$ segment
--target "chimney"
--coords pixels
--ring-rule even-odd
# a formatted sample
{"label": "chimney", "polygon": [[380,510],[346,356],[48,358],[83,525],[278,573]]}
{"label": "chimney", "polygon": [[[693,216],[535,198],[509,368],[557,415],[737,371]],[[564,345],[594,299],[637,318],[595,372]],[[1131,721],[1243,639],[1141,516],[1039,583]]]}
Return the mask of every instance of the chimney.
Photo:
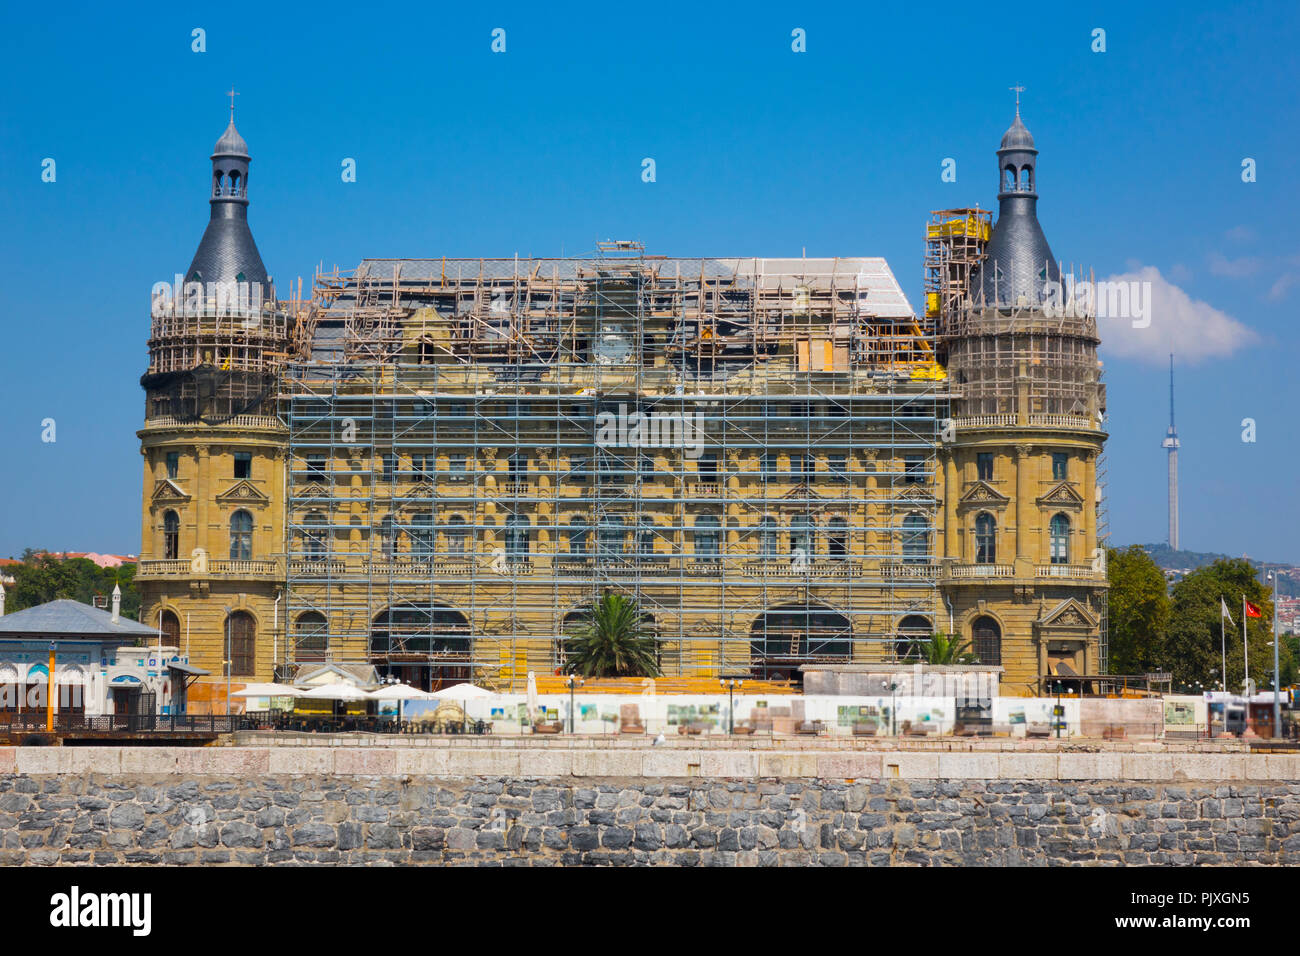
{"label": "chimney", "polygon": [[116,583],[112,595],[112,623],[116,625],[119,621],[121,600],[121,592],[119,587]]}

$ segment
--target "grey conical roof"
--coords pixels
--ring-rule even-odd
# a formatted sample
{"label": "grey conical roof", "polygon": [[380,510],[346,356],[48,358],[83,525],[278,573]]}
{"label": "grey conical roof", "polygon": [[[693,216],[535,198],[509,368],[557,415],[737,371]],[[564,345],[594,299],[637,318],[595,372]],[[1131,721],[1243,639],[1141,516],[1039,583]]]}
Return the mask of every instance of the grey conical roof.
{"label": "grey conical roof", "polygon": [[[982,297],[986,304],[1007,307],[1034,307],[1044,303],[1045,284],[1060,281],[1060,270],[1037,218],[1036,152],[1032,135],[1023,123],[1018,108],[1013,122],[1002,138],[999,150],[999,214],[982,263],[972,285],[976,297]],[[1025,182],[1018,175],[1027,168],[1030,178]],[[1013,183],[1007,183],[1006,172],[1010,168]]]}
{"label": "grey conical roof", "polygon": [[212,155],[214,175],[219,171],[228,175],[232,169],[240,174],[244,187],[240,194],[213,194],[210,200],[211,208],[210,219],[197,250],[185,275],[187,281],[260,283],[265,289],[269,284],[268,275],[247,221],[248,199],[246,189],[250,159],[246,142],[236,129],[232,118],[227,128],[216,144]]}
{"label": "grey conical roof", "polygon": [[232,116],[227,128],[214,147],[213,156],[236,156],[249,157],[248,148],[246,142],[237,130]]}
{"label": "grey conical roof", "polygon": [[1004,134],[1001,141],[1000,149],[1034,149],[1034,139],[1023,123],[1017,109],[1013,123]]}
{"label": "grey conical roof", "polygon": [[77,637],[115,636],[130,640],[143,636],[156,637],[160,631],[123,616],[114,623],[111,613],[70,599],[58,599],[0,617],[0,635],[43,638],[60,636]]}

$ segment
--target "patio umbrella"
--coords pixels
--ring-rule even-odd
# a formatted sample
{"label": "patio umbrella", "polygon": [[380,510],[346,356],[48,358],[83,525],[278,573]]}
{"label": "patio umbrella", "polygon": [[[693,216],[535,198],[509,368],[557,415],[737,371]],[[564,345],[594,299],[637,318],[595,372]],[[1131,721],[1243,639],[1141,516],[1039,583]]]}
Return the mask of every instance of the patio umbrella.
{"label": "patio umbrella", "polygon": [[461,683],[433,692],[431,696],[438,699],[460,701],[462,710],[466,723],[468,722],[467,701],[471,699],[480,699],[496,697],[497,695],[491,691],[469,683]]}
{"label": "patio umbrella", "polygon": [[404,684],[386,685],[378,690],[372,691],[367,694],[368,699],[384,701],[385,700],[423,700],[432,699],[436,696],[428,692]]}
{"label": "patio umbrella", "polygon": [[231,697],[287,697],[296,698],[304,696],[304,692],[298,688],[290,685],[275,683],[250,683],[244,689],[233,693]]}
{"label": "patio umbrella", "polygon": [[351,684],[340,682],[301,688],[299,696],[303,698],[351,702],[366,700],[369,696],[367,692]]}
{"label": "patio umbrella", "polygon": [[537,685],[535,672],[529,671],[527,675],[526,700],[527,700],[526,711],[530,725],[535,725],[536,721],[536,717],[539,705]]}
{"label": "patio umbrella", "polygon": [[497,696],[494,692],[470,683],[460,683],[432,692],[431,696],[438,699],[461,700],[490,698]]}

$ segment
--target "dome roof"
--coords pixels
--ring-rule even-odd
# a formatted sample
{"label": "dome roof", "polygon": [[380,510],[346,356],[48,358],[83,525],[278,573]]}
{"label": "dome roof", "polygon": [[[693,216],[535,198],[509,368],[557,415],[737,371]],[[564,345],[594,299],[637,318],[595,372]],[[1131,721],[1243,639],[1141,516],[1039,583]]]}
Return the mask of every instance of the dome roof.
{"label": "dome roof", "polygon": [[1034,139],[1023,123],[1017,110],[1013,123],[1004,134],[1001,141],[1000,149],[1034,149]]}
{"label": "dome roof", "polygon": [[213,156],[219,155],[249,157],[247,143],[238,132],[232,117],[227,128],[214,147]]}

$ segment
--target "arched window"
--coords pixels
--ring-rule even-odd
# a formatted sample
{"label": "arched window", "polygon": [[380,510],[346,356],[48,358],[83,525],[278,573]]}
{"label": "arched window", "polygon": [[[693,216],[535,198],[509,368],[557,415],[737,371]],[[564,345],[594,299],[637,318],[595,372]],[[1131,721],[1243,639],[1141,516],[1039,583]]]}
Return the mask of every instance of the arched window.
{"label": "arched window", "polygon": [[649,557],[653,555],[655,551],[655,532],[652,524],[646,523],[638,527],[637,536],[637,548],[639,557]]}
{"label": "arched window", "polygon": [[1017,179],[1016,168],[1010,165],[1005,168],[1005,190],[1011,191],[1015,190]]}
{"label": "arched window", "polygon": [[295,659],[300,662],[323,661],[328,658],[328,625],[326,617],[320,612],[308,611],[298,617],[295,628]]}
{"label": "arched window", "polygon": [[163,641],[165,645],[180,648],[180,623],[177,615],[172,610],[164,610],[160,616],[160,629],[163,633]]}
{"label": "arched window", "polygon": [[933,627],[929,619],[921,615],[907,615],[899,621],[896,632],[895,649],[898,660],[918,660],[922,658],[925,644],[933,635]]}
{"label": "arched window", "polygon": [[1068,517],[1061,512],[1052,517],[1049,527],[1050,541],[1050,559],[1052,564],[1067,564],[1069,560],[1069,543],[1070,523]]}
{"label": "arched window", "polygon": [[322,512],[314,510],[306,515],[304,521],[304,533],[307,561],[320,561],[324,559],[326,550],[325,517]]}
{"label": "arched window", "polygon": [[395,556],[397,548],[397,533],[393,516],[388,514],[380,520],[380,544],[382,556],[386,559],[391,559]]}
{"label": "arched window", "polygon": [[842,517],[836,517],[831,519],[828,525],[827,535],[828,553],[831,560],[838,561],[843,561],[847,559],[848,553],[847,543],[848,539],[848,528],[846,519]]}
{"label": "arched window", "polygon": [[991,665],[1001,665],[1001,631],[997,621],[987,616],[981,616],[972,623],[972,637],[973,651],[979,664]]}
{"label": "arched window", "polygon": [[238,170],[230,172],[230,193],[232,196],[236,196],[240,195],[240,174]]}
{"label": "arched window", "polygon": [[695,517],[693,528],[694,555],[696,560],[703,561],[715,561],[720,560],[720,523],[717,516],[706,514]]}
{"label": "arched window", "polygon": [[213,193],[214,196],[221,196],[223,175],[220,170],[214,170]]}
{"label": "arched window", "polygon": [[466,520],[462,515],[454,514],[448,518],[446,528],[447,550],[450,555],[463,556],[466,552],[466,546],[468,535],[468,530],[466,526]]}
{"label": "arched window", "polygon": [[588,555],[588,524],[582,516],[574,516],[570,522],[568,530],[568,551],[571,556],[584,557]]}
{"label": "arched window", "polygon": [[232,514],[230,521],[230,548],[229,552],[230,560],[252,560],[252,541],[253,519],[251,514],[243,509]]}
{"label": "arched window", "polygon": [[815,523],[810,515],[794,515],[790,522],[790,554],[793,559],[798,559],[802,556],[803,560],[812,561],[814,552]]}
{"label": "arched window", "polygon": [[176,560],[179,556],[179,517],[175,511],[169,510],[164,513],[163,520],[163,546],[164,558],[168,560]]}
{"label": "arched window", "polygon": [[625,534],[622,517],[615,515],[609,515],[601,518],[598,532],[598,549],[600,554],[608,556],[621,555],[625,549]]}
{"label": "arched window", "polygon": [[412,516],[410,534],[412,555],[417,560],[427,560],[433,556],[435,550],[433,520],[433,515],[431,511],[423,510],[415,512]]}
{"label": "arched window", "polygon": [[1020,169],[1019,177],[1020,191],[1032,191],[1032,169],[1027,165]]}
{"label": "arched window", "polygon": [[506,518],[505,537],[505,542],[507,557],[512,560],[522,560],[530,554],[530,521],[525,515],[511,514]]}
{"label": "arched window", "polygon": [[996,523],[994,518],[989,512],[982,512],[976,517],[975,524],[976,563],[985,564],[991,564],[996,563]]}
{"label": "arched window", "polygon": [[903,564],[924,564],[928,558],[930,547],[928,523],[924,515],[917,512],[912,512],[905,516],[902,527],[902,546]]}
{"label": "arched window", "polygon": [[255,676],[256,625],[252,615],[244,611],[235,611],[227,619],[230,668],[230,675],[240,677]]}
{"label": "arched window", "polygon": [[773,516],[764,516],[759,523],[759,549],[761,557],[765,559],[775,559],[778,554],[778,522]]}

